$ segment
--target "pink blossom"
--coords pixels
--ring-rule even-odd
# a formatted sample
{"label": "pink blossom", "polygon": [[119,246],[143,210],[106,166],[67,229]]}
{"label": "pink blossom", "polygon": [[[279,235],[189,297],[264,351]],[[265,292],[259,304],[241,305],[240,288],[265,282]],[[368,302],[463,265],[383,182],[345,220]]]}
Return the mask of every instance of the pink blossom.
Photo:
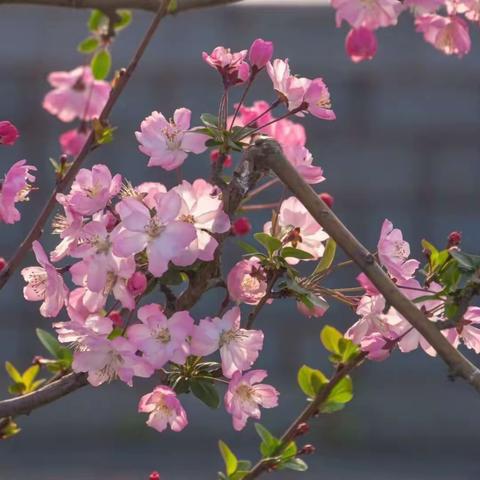
{"label": "pink blossom", "polygon": [[96,117],[99,117],[109,97],[111,88],[109,83],[104,81],[95,80],[92,74],[90,67],[78,67],[73,70],[68,72],[52,72],[47,79],[54,89],[45,96],[43,103],[43,107],[50,113],[57,116],[62,121],[69,122],[77,118],[87,121],[91,120]]}
{"label": "pink blossom", "polygon": [[[394,338],[388,338],[388,336],[382,334],[378,332],[374,332],[366,336],[361,339],[360,344],[361,350],[367,354],[367,358],[374,361],[382,361],[389,357],[392,349],[395,345]],[[390,337],[394,337],[394,335],[390,334]]]}
{"label": "pink blossom", "polygon": [[300,313],[308,318],[319,318],[323,317],[326,312],[326,309],[319,306],[315,305],[311,308],[307,307],[303,302],[297,302],[296,305],[297,305],[297,309]]}
{"label": "pink blossom", "polygon": [[377,40],[374,31],[364,27],[360,27],[356,29],[352,28],[347,35],[345,42],[345,49],[350,58],[355,64],[366,60],[371,60],[376,55],[377,49]]}
{"label": "pink blossom", "polygon": [[354,28],[364,27],[373,30],[382,27],[386,27],[397,24],[397,19],[403,8],[402,3],[397,0],[371,0],[367,1],[361,0],[331,0],[331,5],[336,11],[336,21],[338,28],[344,20]]}
{"label": "pink blossom", "polygon": [[169,261],[181,255],[197,236],[196,230],[191,223],[176,220],[182,206],[181,197],[173,190],[167,193],[158,193],[155,197],[155,213],[151,215],[150,210],[141,202],[133,198],[126,198],[116,205],[116,209],[122,220],[122,227],[113,240],[113,251],[115,255],[122,257],[128,257],[140,252],[145,249],[148,257],[148,269],[154,276],[159,277],[167,271]]}
{"label": "pink blossom", "polygon": [[480,353],[480,328],[476,328],[480,325],[480,307],[469,307],[460,322],[460,325],[456,329],[456,333],[462,340],[466,347],[472,349],[478,354]]}
{"label": "pink blossom", "polygon": [[[259,101],[255,101],[252,106],[248,107],[244,104],[240,106],[239,113],[236,120],[235,125],[242,126],[246,126],[250,124],[254,126],[260,127],[264,124],[271,122],[274,118],[269,110],[270,106],[266,101],[261,100]],[[270,126],[260,129],[261,132],[269,134],[267,129],[273,128],[274,123]],[[235,104],[235,108],[239,107]],[[231,121],[226,122],[231,124]]]}
{"label": "pink blossom", "polygon": [[222,201],[219,196],[220,191],[215,187],[202,179],[197,179],[191,185],[188,181],[184,181],[173,189],[181,198],[181,207],[178,214],[177,220],[191,224],[195,229],[197,238],[193,240],[189,247],[173,260],[175,264],[184,266],[192,264],[197,258],[204,261],[209,261],[213,260],[215,251],[218,245],[217,241],[211,234],[224,233],[230,229],[230,221],[228,216],[223,210],[223,206]]}
{"label": "pink blossom", "polygon": [[152,304],[141,307],[138,311],[138,317],[142,323],[131,325],[127,331],[127,338],[143,353],[143,357],[153,366],[158,369],[163,367],[169,360],[179,364],[184,364],[189,353],[189,348],[187,340],[192,333],[193,327],[193,318],[185,311],[181,311],[174,313],[168,320],[158,305]]}
{"label": "pink blossom", "polygon": [[[311,254],[314,260],[320,258],[324,252],[324,243],[328,239],[328,235],[309,213],[303,205],[297,198],[292,196],[282,202],[278,217],[277,228],[280,228],[280,235],[285,245],[292,246],[307,252]],[[267,222],[264,226],[264,232],[271,234],[272,225],[271,222]],[[293,258],[288,258],[289,263],[296,264],[300,260]]]}
{"label": "pink blossom", "polygon": [[0,121],[0,145],[6,145],[10,146],[14,145],[20,136],[18,130],[11,122],[7,121]]}
{"label": "pink blossom", "polygon": [[21,274],[27,283],[23,290],[25,299],[29,301],[43,301],[40,310],[41,315],[45,317],[56,317],[64,305],[68,292],[61,275],[49,261],[44,249],[38,241],[32,242],[32,248],[36,258],[41,267],[27,267],[22,270]]}
{"label": "pink blossom", "polygon": [[204,61],[219,72],[222,77],[225,88],[247,81],[250,75],[250,67],[245,61],[247,54],[247,50],[243,50],[239,52],[232,53],[231,50],[221,46],[217,46],[210,55],[203,51],[202,57]]}
{"label": "pink blossom", "polygon": [[233,375],[235,371],[243,371],[249,369],[256,360],[263,345],[263,332],[259,330],[247,330],[240,327],[240,310],[237,306],[224,313],[226,314],[221,318],[216,317],[212,319],[207,318],[200,321],[199,325],[195,327],[192,339],[191,348],[192,355],[208,355],[219,349],[222,363],[222,370],[224,375],[229,378]]}
{"label": "pink blossom", "polygon": [[404,0],[404,5],[409,8],[415,16],[419,16],[424,15],[429,13],[433,13],[445,4],[445,0]]}
{"label": "pink blossom", "polygon": [[[173,389],[167,386],[161,385],[154,388],[153,392],[142,396],[138,407],[138,411],[144,413],[149,413],[149,417],[146,423],[149,426],[160,432],[164,431],[169,424],[173,432],[178,432],[184,429],[188,423],[186,413],[176,395]],[[158,474],[156,478],[160,478]]]}
{"label": "pink blossom", "polygon": [[[223,167],[228,168],[232,167],[233,163],[233,158],[231,154],[224,154],[223,163]],[[219,160],[220,156],[220,151],[217,149],[211,150],[210,157],[212,163],[216,163]]]}
{"label": "pink blossom", "polygon": [[266,67],[273,84],[273,87],[281,101],[285,103],[290,111],[294,110],[302,105],[305,93],[308,87],[310,80],[293,76],[290,72],[288,60],[275,59],[273,62],[268,62]]}
{"label": "pink blossom", "polygon": [[248,56],[252,67],[256,69],[256,71],[263,69],[270,60],[273,54],[273,43],[269,41],[266,41],[258,37],[252,44],[249,50]]}
{"label": "pink blossom", "polygon": [[335,120],[336,116],[332,109],[329,91],[324,81],[320,78],[317,78],[310,81],[304,95],[303,101],[307,106],[308,112],[320,119],[327,120]]}
{"label": "pink blossom", "polygon": [[293,145],[289,146],[284,146],[283,149],[285,156],[307,183],[312,184],[317,184],[325,180],[323,174],[323,170],[321,167],[313,165],[313,157],[310,151],[305,146],[297,145]]}
{"label": "pink blossom", "polygon": [[439,50],[448,55],[456,55],[460,57],[470,52],[471,42],[468,25],[464,19],[457,15],[445,17],[433,14],[431,15],[425,15],[418,17],[415,22],[417,31],[423,33],[425,40]]}
{"label": "pink blossom", "polygon": [[90,131],[76,128],[69,130],[62,134],[59,138],[59,142],[63,153],[75,157],[80,153],[90,134]]}
{"label": "pink blossom", "polygon": [[132,387],[132,382],[133,376],[148,378],[154,373],[154,369],[147,361],[136,355],[136,346],[123,337],[118,337],[112,340],[105,339],[96,336],[87,339],[83,345],[82,349],[74,352],[74,356],[72,366],[73,371],[77,372],[88,372],[88,381],[93,386],[98,386],[106,382],[109,382],[118,377],[122,381]]}
{"label": "pink blossom", "polygon": [[127,283],[127,287],[128,291],[132,294],[132,296],[136,297],[143,294],[147,288],[148,282],[146,275],[143,272],[137,271],[130,277]]}
{"label": "pink blossom", "polygon": [[82,169],[78,172],[72,185],[68,200],[69,206],[75,211],[83,215],[90,215],[103,209],[107,205],[111,198],[119,193],[121,187],[122,179],[121,175],[117,174],[113,178],[107,166],[101,164],[93,165],[92,170]]}
{"label": "pink blossom", "polygon": [[245,303],[251,305],[256,305],[265,296],[267,287],[266,274],[258,258],[252,257],[238,262],[230,271],[227,278],[227,286],[231,299],[239,303]]}
{"label": "pink blossom", "polygon": [[284,151],[289,147],[305,146],[306,142],[306,135],[305,128],[301,124],[293,122],[286,118],[277,121],[264,129],[264,132],[271,137],[277,140],[281,145]]}
{"label": "pink blossom", "polygon": [[30,170],[36,171],[36,167],[30,165],[26,165],[26,160],[22,160],[17,162],[9,169],[0,185],[0,221],[9,224],[17,223],[21,217],[20,213],[15,206],[15,203],[28,200],[28,195],[31,189],[29,182],[33,182],[36,178],[30,172]]}
{"label": "pink blossom", "polygon": [[410,247],[408,242],[404,241],[401,230],[393,227],[392,223],[386,219],[382,226],[380,237],[377,247],[378,251],[378,256],[381,264],[386,267],[390,275],[398,280],[411,278],[419,266],[419,262],[414,259],[408,259],[410,252]]}
{"label": "pink blossom", "polygon": [[64,343],[72,343],[77,344],[81,349],[83,343],[96,336],[106,338],[113,330],[113,321],[108,317],[104,317],[103,315],[93,314],[84,318],[79,318],[66,322],[60,322],[53,325],[57,333],[59,342]]}
{"label": "pink blossom", "polygon": [[191,112],[188,108],[181,108],[174,111],[173,120],[167,121],[161,113],[155,111],[141,123],[141,131],[135,133],[137,139],[140,144],[139,150],[150,158],[147,166],[159,166],[168,171],[172,170],[182,165],[189,153],[193,153],[198,154],[204,152],[208,147],[204,144],[208,138],[206,135],[195,132],[195,130],[190,130]]}
{"label": "pink blossom", "polygon": [[365,289],[365,293],[370,296],[374,296],[380,294],[378,290],[375,286],[366,275],[362,272],[356,278],[356,279],[361,286]]}
{"label": "pink blossom", "polygon": [[243,375],[237,371],[233,375],[224,398],[225,408],[232,416],[234,430],[240,431],[244,428],[249,417],[256,419],[261,417],[260,407],[267,408],[273,408],[277,406],[279,393],[273,386],[261,383],[267,376],[266,370],[252,370]]}

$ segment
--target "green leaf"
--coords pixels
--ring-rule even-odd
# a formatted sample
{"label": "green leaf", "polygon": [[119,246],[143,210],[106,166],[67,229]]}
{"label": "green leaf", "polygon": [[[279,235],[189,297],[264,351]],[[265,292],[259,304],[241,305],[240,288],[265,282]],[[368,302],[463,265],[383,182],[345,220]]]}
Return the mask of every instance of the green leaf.
{"label": "green leaf", "polygon": [[204,403],[211,408],[218,408],[220,403],[220,399],[217,391],[214,385],[210,382],[195,378],[190,381],[190,387],[193,394],[200,400]]}
{"label": "green leaf", "polygon": [[316,370],[311,368],[304,364],[299,370],[297,376],[297,380],[300,387],[303,392],[310,398],[314,398],[322,387],[329,382],[327,378],[320,370]]}
{"label": "green leaf", "polygon": [[321,341],[324,347],[330,352],[336,354],[340,354],[339,343],[343,336],[338,330],[331,326],[327,325],[322,329],[320,336]]}
{"label": "green leaf", "polygon": [[231,480],[241,480],[250,472],[247,470],[242,470],[244,471],[237,470],[236,472],[232,474],[229,478]]}
{"label": "green leaf", "polygon": [[11,362],[7,361],[5,363],[5,368],[7,372],[11,379],[15,382],[19,382],[19,383],[23,381],[22,375],[20,373],[14,366]]}
{"label": "green leaf", "polygon": [[251,461],[247,460],[239,460],[238,463],[237,470],[240,471],[247,471],[251,469],[252,465]]}
{"label": "green leaf", "polygon": [[201,122],[206,126],[215,129],[213,130],[218,130],[219,126],[219,118],[209,113],[202,113],[200,117]]}
{"label": "green leaf", "polygon": [[480,256],[473,255],[464,253],[460,251],[450,250],[450,255],[457,261],[460,268],[465,271],[469,272],[476,271],[480,266]]}
{"label": "green leaf", "polygon": [[21,430],[15,422],[14,422],[11,418],[9,422],[0,429],[0,440],[6,439],[19,433]]}
{"label": "green leaf", "polygon": [[260,243],[264,246],[265,246],[270,255],[272,255],[274,251],[279,250],[282,246],[282,242],[278,239],[267,234],[262,232],[259,232],[254,234],[254,238]]}
{"label": "green leaf", "polygon": [[116,13],[119,18],[114,24],[114,28],[116,31],[120,31],[125,28],[131,23],[132,19],[133,16],[131,11],[129,10],[128,10],[121,9],[116,11]]}
{"label": "green leaf", "polygon": [[8,387],[8,392],[13,395],[22,395],[26,392],[27,388],[25,384],[22,382],[16,382],[14,383]]}
{"label": "green leaf", "polygon": [[281,467],[284,469],[288,469],[301,472],[305,471],[308,469],[308,465],[302,460],[299,458],[294,458],[282,464]]}
{"label": "green leaf", "polygon": [[87,23],[88,29],[92,32],[97,32],[103,24],[107,22],[108,18],[99,10],[98,9],[94,9],[91,13],[89,19]]}
{"label": "green leaf", "polygon": [[424,238],[421,242],[422,248],[432,254],[438,253],[438,251],[436,247],[425,239]]}
{"label": "green leaf", "polygon": [[361,351],[358,345],[357,345],[350,340],[343,337],[339,341],[339,348],[341,355],[341,363],[348,363],[359,355],[360,351]]}
{"label": "green leaf", "polygon": [[297,446],[295,442],[291,441],[283,450],[281,453],[281,458],[284,459],[289,459],[293,457],[297,454]]}
{"label": "green leaf", "polygon": [[224,461],[227,475],[229,476],[233,474],[237,470],[238,466],[238,459],[233,453],[227,445],[221,439],[218,444],[220,452]]}
{"label": "green leaf", "polygon": [[261,253],[253,246],[241,240],[237,240],[237,244],[247,253],[251,255],[257,255]]}
{"label": "green leaf", "polygon": [[23,373],[22,378],[23,383],[24,383],[29,391],[31,387],[40,370],[40,366],[37,364],[30,367]]}
{"label": "green leaf", "polygon": [[307,252],[293,247],[287,247],[289,246],[282,248],[281,252],[281,256],[285,258],[295,258],[303,260],[306,260],[314,258],[311,254]]}
{"label": "green leaf", "polygon": [[259,423],[255,423],[255,428],[262,441],[260,445],[260,452],[263,458],[267,458],[275,454],[276,449],[278,448],[281,443],[279,439],[275,437],[263,426]]}
{"label": "green leaf", "polygon": [[111,56],[109,50],[103,49],[97,52],[94,56],[91,62],[91,67],[94,78],[98,80],[104,80],[108,75],[110,71],[111,67]]}
{"label": "green leaf", "polygon": [[348,403],[353,397],[353,386],[351,378],[347,376],[342,378],[338,384],[333,388],[321,410],[324,413],[329,413],[340,410],[344,407],[344,404]]}
{"label": "green leaf", "polygon": [[331,238],[329,238],[326,243],[324,253],[313,273],[317,274],[327,270],[331,267],[336,254],[336,242]]}
{"label": "green leaf", "polygon": [[170,14],[171,14],[175,13],[178,7],[177,2],[177,0],[170,0],[167,8],[167,12]]}
{"label": "green leaf", "polygon": [[38,328],[37,327],[36,332],[37,336],[44,347],[56,358],[61,358],[62,352],[65,348],[48,332]]}
{"label": "green leaf", "polygon": [[93,52],[98,48],[99,44],[99,40],[95,37],[88,37],[78,44],[77,49],[80,53],[88,54]]}

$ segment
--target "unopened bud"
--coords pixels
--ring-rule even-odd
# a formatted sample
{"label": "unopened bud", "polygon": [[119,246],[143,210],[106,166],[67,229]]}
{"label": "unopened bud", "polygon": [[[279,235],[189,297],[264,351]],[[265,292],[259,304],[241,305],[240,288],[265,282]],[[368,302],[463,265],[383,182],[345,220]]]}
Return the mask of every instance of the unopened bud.
{"label": "unopened bud", "polygon": [[122,326],[123,322],[122,317],[119,311],[118,310],[114,310],[109,313],[108,318],[113,321],[114,326],[118,327]]}
{"label": "unopened bud", "polygon": [[461,232],[455,231],[454,231],[449,234],[447,248],[451,248],[452,247],[457,246],[461,243],[462,237],[462,236]]}
{"label": "unopened bud", "polygon": [[295,436],[300,436],[305,434],[309,431],[310,427],[309,426],[306,422],[301,422],[297,427],[295,431]]}
{"label": "unopened bud", "polygon": [[250,222],[248,218],[246,217],[242,217],[238,219],[233,223],[232,227],[232,231],[234,235],[238,236],[242,236],[247,234],[251,231],[252,227]]}
{"label": "unopened bud", "polygon": [[130,293],[135,297],[140,295],[144,293],[147,287],[147,279],[144,273],[137,271],[130,278],[127,283],[127,288]]}
{"label": "unopened bud", "polygon": [[307,444],[302,447],[298,453],[300,455],[309,455],[314,453],[315,452],[315,448],[313,445],[309,444]]}
{"label": "unopened bud", "polygon": [[334,203],[334,197],[328,193],[324,192],[325,193],[321,193],[319,196],[324,203],[330,208],[332,208]]}
{"label": "unopened bud", "polygon": [[160,480],[160,474],[156,471],[154,471],[150,474],[149,479],[150,480]]}
{"label": "unopened bud", "polygon": [[[223,161],[223,166],[227,168],[232,166],[233,162],[233,157],[229,154],[227,154],[223,157],[225,157]],[[218,149],[216,150],[212,150],[210,156],[212,163],[216,163],[220,157],[220,153]]]}
{"label": "unopened bud", "polygon": [[0,272],[4,269],[7,263],[5,259],[2,257],[0,257]]}

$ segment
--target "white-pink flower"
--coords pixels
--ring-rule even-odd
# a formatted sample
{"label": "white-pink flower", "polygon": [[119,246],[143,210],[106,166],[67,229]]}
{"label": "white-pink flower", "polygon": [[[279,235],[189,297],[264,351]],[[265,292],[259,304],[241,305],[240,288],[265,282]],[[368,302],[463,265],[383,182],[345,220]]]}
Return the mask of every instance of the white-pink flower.
{"label": "white-pink flower", "polygon": [[480,307],[469,307],[464,315],[459,327],[456,328],[456,333],[462,340],[466,347],[472,349],[478,354],[480,353]]}
{"label": "white-pink flower", "polygon": [[205,144],[209,137],[190,129],[191,111],[186,108],[175,109],[173,119],[167,121],[162,113],[155,111],[141,123],[141,131],[135,133],[137,139],[140,144],[139,150],[150,158],[147,166],[159,166],[169,171],[181,166],[190,152],[197,154],[204,152],[207,148]]}
{"label": "white-pink flower", "polygon": [[188,338],[192,335],[193,325],[193,320],[187,311],[180,311],[175,313],[168,319],[157,304],[151,304],[141,307],[138,311],[138,317],[142,323],[131,325],[127,331],[127,338],[143,353],[143,357],[153,366],[157,369],[161,368],[169,361],[181,364],[185,363],[186,359],[189,354]]}
{"label": "white-pink flower", "polygon": [[111,173],[107,166],[101,164],[93,165],[92,170],[84,169],[80,169],[75,178],[68,196],[68,204],[74,211],[83,215],[90,215],[97,212],[105,207],[113,196],[117,195],[121,189],[122,179],[121,175],[117,174],[112,177]]}
{"label": "white-pink flower", "polygon": [[229,386],[224,398],[225,408],[232,416],[234,430],[240,431],[244,428],[249,417],[256,419],[261,417],[260,407],[267,408],[273,408],[277,406],[279,393],[273,386],[261,383],[267,376],[266,370],[252,370],[243,375],[239,372],[235,372],[229,384]]}
{"label": "white-pink flower", "polygon": [[26,165],[26,160],[22,160],[17,162],[9,169],[4,178],[0,183],[0,221],[8,224],[12,224],[19,221],[21,217],[20,213],[15,206],[15,203],[28,200],[28,195],[30,191],[31,187],[29,183],[34,181],[35,177],[30,174],[30,170],[37,170],[35,166]]}
{"label": "white-pink flower", "polygon": [[254,257],[238,261],[230,271],[227,277],[227,286],[230,297],[235,301],[241,303],[245,303],[251,305],[256,305],[265,295],[267,287],[267,279],[266,274],[258,258]]}
{"label": "white-pink flower", "polygon": [[50,113],[56,116],[62,121],[69,122],[77,118],[87,121],[99,116],[105,105],[109,97],[111,88],[109,83],[104,81],[95,80],[89,67],[82,66],[68,72],[52,72],[47,79],[54,89],[45,96],[43,103],[43,107]]}
{"label": "white-pink flower", "polygon": [[283,151],[285,156],[307,183],[312,184],[317,184],[325,180],[323,174],[323,170],[321,167],[313,165],[313,157],[310,151],[305,146],[299,145],[291,145],[287,146],[283,146]]}
{"label": "white-pink flower", "polygon": [[146,423],[149,426],[160,432],[164,431],[169,424],[173,432],[178,432],[184,429],[188,423],[186,413],[176,395],[174,390],[167,386],[161,385],[154,388],[152,392],[142,396],[137,410],[142,413],[149,413],[149,417]]}
{"label": "white-pink flower", "polygon": [[234,307],[225,313],[222,318],[216,317],[212,319],[207,318],[200,321],[199,325],[195,327],[192,338],[191,349],[192,354],[201,356],[208,355],[220,349],[220,353],[222,365],[222,371],[225,377],[231,378],[235,371],[244,371],[249,369],[256,360],[263,345],[263,332],[259,330],[247,330],[240,327],[241,314],[239,307]]}
{"label": "white-pink flower", "polygon": [[62,276],[50,262],[42,246],[38,241],[33,241],[32,248],[36,258],[41,267],[27,267],[22,270],[21,274],[27,283],[23,291],[25,299],[29,301],[43,301],[40,310],[41,315],[45,317],[56,317],[62,308],[68,294],[68,290],[64,283]]}
{"label": "white-pink flower", "polygon": [[72,366],[73,371],[78,372],[88,372],[88,381],[93,386],[98,386],[106,382],[109,382],[118,377],[122,381],[132,387],[132,382],[133,376],[148,378],[154,373],[154,369],[147,361],[136,354],[137,347],[123,337],[118,337],[112,340],[96,337],[89,337],[84,343],[81,350],[75,351]]}
{"label": "white-pink flower", "polygon": [[344,19],[349,24],[354,28],[364,27],[372,30],[397,24],[397,20],[399,15],[403,9],[402,3],[397,0],[331,0],[331,5],[336,11],[336,19],[337,27],[339,27]]}
{"label": "white-pink flower", "polygon": [[181,221],[176,221],[182,205],[180,196],[173,190],[166,193],[158,193],[155,197],[156,208],[152,213],[143,203],[133,198],[126,198],[116,205],[116,209],[122,220],[122,227],[113,240],[113,251],[115,255],[122,257],[128,257],[140,252],[145,249],[148,257],[148,269],[154,276],[159,277],[167,271],[169,261],[179,256],[191,243],[196,237],[196,230],[192,224]]}
{"label": "white-pink flower", "polygon": [[325,120],[335,120],[336,116],[332,109],[329,91],[324,81],[320,78],[316,78],[308,82],[303,101],[306,105],[306,109],[310,113],[318,118]]}

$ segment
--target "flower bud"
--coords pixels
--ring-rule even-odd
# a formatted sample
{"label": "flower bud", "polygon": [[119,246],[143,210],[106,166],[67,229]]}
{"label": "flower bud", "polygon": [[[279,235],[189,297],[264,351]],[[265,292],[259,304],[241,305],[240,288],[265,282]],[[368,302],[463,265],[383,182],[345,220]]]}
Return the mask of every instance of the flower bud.
{"label": "flower bud", "polygon": [[[233,164],[233,159],[231,155],[227,154],[224,159],[223,164],[224,167],[228,168],[232,166]],[[216,163],[219,159],[220,153],[218,149],[211,151],[210,156],[212,163]]]}
{"label": "flower bud", "polygon": [[127,283],[127,288],[130,293],[135,297],[140,295],[144,293],[147,287],[147,279],[144,273],[137,271],[130,278]]}
{"label": "flower bud", "polygon": [[299,451],[298,454],[301,455],[309,455],[314,453],[315,452],[315,448],[313,445],[309,444],[306,444],[308,445],[304,445]]}
{"label": "flower bud", "polygon": [[5,259],[2,257],[0,257],[0,272],[4,269],[7,263]]}
{"label": "flower bud", "polygon": [[324,203],[330,208],[332,208],[334,203],[334,197],[328,193],[324,192],[325,193],[321,193],[319,196]]}
{"label": "flower bud", "polygon": [[309,425],[305,422],[299,423],[295,431],[295,436],[300,436],[306,434],[310,429]]}
{"label": "flower bud", "polygon": [[365,60],[370,60],[375,56],[377,49],[377,41],[374,32],[364,27],[361,27],[357,29],[351,29],[346,38],[345,45],[346,52],[354,63],[358,63]]}
{"label": "flower bud", "polygon": [[240,217],[233,223],[232,228],[232,233],[237,236],[242,236],[247,234],[251,231],[252,227],[250,222],[248,218],[246,217]]}
{"label": "flower bud", "polygon": [[123,320],[121,315],[119,311],[118,310],[114,310],[109,313],[108,317],[113,323],[115,327],[121,327],[123,323]]}
{"label": "flower bud", "polygon": [[160,474],[156,471],[154,471],[150,474],[149,479],[150,480],[160,480]]}
{"label": "flower bud", "polygon": [[452,247],[457,246],[461,243],[462,237],[462,236],[461,232],[455,231],[454,231],[449,234],[447,248],[451,248]]}
{"label": "flower bud", "polygon": [[256,71],[258,71],[265,67],[265,66],[270,60],[273,54],[273,43],[259,38],[254,41],[251,46],[249,52],[249,60],[252,66],[256,68]]}
{"label": "flower bud", "polygon": [[19,134],[18,130],[11,122],[7,121],[0,121],[0,144],[7,145],[11,146],[15,144],[20,135]]}

